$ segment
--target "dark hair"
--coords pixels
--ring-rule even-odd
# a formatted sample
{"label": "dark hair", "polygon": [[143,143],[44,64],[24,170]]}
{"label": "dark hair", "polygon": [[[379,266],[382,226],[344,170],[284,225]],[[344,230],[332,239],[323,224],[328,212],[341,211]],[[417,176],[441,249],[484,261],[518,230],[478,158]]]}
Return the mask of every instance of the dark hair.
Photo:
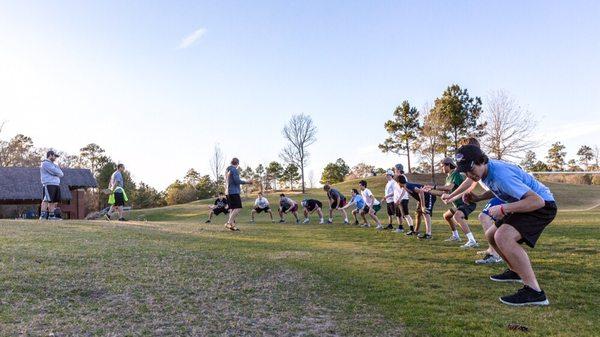
{"label": "dark hair", "polygon": [[456,169],[456,165],[449,163],[451,164],[444,164],[450,166],[451,169]]}
{"label": "dark hair", "polygon": [[325,191],[329,191],[331,188],[329,184],[325,184],[323,187],[323,188]]}
{"label": "dark hair", "polygon": [[476,165],[487,164],[489,161],[489,157],[487,155],[483,154],[483,155],[475,160],[474,161],[474,165]]}
{"label": "dark hair", "polygon": [[239,165],[239,159],[234,157],[231,161],[231,165],[235,165],[233,166]]}
{"label": "dark hair", "polygon": [[473,145],[479,147],[481,147],[479,141],[474,137],[466,137],[468,138],[463,138],[459,143],[459,145],[463,146],[464,145]]}
{"label": "dark hair", "polygon": [[357,194],[358,196],[359,193],[357,189],[352,189],[352,193]]}
{"label": "dark hair", "polygon": [[261,190],[260,192],[259,190],[258,195],[262,195],[263,194]]}
{"label": "dark hair", "polygon": [[407,182],[406,178],[402,175],[401,175],[397,177],[396,176],[396,181],[400,184],[406,184]]}
{"label": "dark hair", "polygon": [[366,187],[367,187],[367,182],[365,180],[361,180],[359,183],[359,185]]}
{"label": "dark hair", "polygon": [[223,192],[219,192],[218,195],[224,195],[224,193]]}
{"label": "dark hair", "polygon": [[124,168],[124,164],[118,164],[117,166],[117,170],[118,169]]}
{"label": "dark hair", "polygon": [[285,197],[285,194],[281,193],[283,194],[280,194],[280,197]]}

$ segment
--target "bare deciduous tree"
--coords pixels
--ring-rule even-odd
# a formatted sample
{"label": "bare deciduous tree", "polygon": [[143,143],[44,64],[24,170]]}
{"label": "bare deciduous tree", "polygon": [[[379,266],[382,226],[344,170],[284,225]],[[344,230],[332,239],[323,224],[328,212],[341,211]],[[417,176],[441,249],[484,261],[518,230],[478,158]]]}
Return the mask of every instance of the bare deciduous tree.
{"label": "bare deciduous tree", "polygon": [[281,159],[289,164],[293,164],[299,167],[301,172],[302,193],[305,193],[305,176],[304,171],[309,155],[307,151],[308,146],[312,145],[316,140],[317,129],[310,116],[303,114],[298,114],[293,116],[282,131],[283,135],[289,143],[284,147],[280,155]]}
{"label": "bare deciduous tree", "polygon": [[211,173],[215,182],[220,185],[223,181],[223,174],[225,170],[226,163],[224,157],[225,157],[219,145],[220,144],[215,144],[213,153],[210,160]]}
{"label": "bare deciduous tree", "polygon": [[496,159],[520,159],[525,152],[533,149],[539,146],[539,143],[532,139],[532,135],[535,130],[536,123],[531,114],[518,105],[514,99],[509,96],[506,92],[499,90],[489,95],[487,99],[484,117],[487,124],[485,130],[484,140],[482,144],[489,154]]}

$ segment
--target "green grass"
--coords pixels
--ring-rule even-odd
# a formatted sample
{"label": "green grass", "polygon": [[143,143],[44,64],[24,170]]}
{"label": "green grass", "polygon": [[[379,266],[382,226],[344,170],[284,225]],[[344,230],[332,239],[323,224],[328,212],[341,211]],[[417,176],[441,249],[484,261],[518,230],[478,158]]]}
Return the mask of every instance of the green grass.
{"label": "green grass", "polygon": [[[597,229],[600,211],[562,211],[543,234],[536,249],[529,251],[542,286],[548,295],[552,305],[541,308],[512,308],[502,304],[496,299],[517,289],[516,285],[498,284],[488,280],[489,275],[502,270],[502,266],[475,266],[475,254],[442,241],[450,233],[440,219],[443,208],[437,204],[432,241],[423,242],[398,234],[340,225],[311,225],[271,224],[262,213],[256,225],[247,225],[249,199],[240,221],[241,232],[233,233],[222,230],[223,216],[210,225],[201,224],[205,218],[209,201],[136,212],[134,216],[152,220],[121,223],[70,221],[59,223],[16,221],[3,221],[0,226],[0,335],[149,335],[394,336],[513,336],[523,334],[506,329],[509,322],[529,326],[528,336],[595,336],[600,328],[597,296],[600,292],[600,235]],[[557,193],[559,204],[575,208],[582,205],[580,187],[567,185]],[[382,181],[373,178],[373,191],[382,190]],[[476,238],[482,238],[480,226],[472,224]],[[323,198],[321,191],[310,191],[311,195]],[[354,183],[342,185],[342,191]]]}

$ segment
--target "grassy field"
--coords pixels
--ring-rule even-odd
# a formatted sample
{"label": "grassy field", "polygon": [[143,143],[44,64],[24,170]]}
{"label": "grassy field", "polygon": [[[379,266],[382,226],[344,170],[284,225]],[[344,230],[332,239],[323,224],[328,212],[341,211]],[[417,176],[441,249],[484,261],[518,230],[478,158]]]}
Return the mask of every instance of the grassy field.
{"label": "grassy field", "polygon": [[[256,224],[247,224],[251,200],[246,200],[240,223],[242,231],[234,233],[224,231],[222,215],[211,224],[204,224],[209,201],[135,212],[130,217],[148,220],[123,223],[95,221],[66,221],[59,223],[16,221],[0,221],[0,335],[47,336],[138,336],[196,335],[201,336],[422,336],[596,336],[600,328],[598,299],[600,267],[600,208],[582,211],[600,203],[600,189],[596,187],[550,184],[563,210],[543,234],[536,249],[529,251],[539,278],[551,302],[550,307],[514,308],[501,304],[496,298],[518,289],[515,285],[499,284],[488,280],[490,274],[502,271],[503,266],[478,266],[474,264],[475,254],[443,241],[450,232],[440,220],[443,205],[437,205],[432,240],[424,242],[402,235],[345,225],[317,225],[315,218],[310,225],[273,224],[261,213]],[[509,322],[528,326],[530,333],[508,331]],[[369,181],[378,196],[385,181],[375,178]],[[346,182],[339,187],[344,193],[357,182]],[[482,239],[481,228],[473,223],[475,237]],[[324,199],[322,191],[310,191],[309,195]]]}

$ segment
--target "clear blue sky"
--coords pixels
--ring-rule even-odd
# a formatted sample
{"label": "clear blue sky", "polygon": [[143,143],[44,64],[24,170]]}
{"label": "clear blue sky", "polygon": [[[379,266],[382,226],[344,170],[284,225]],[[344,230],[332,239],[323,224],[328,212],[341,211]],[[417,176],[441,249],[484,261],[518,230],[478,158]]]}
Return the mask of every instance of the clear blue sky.
{"label": "clear blue sky", "polygon": [[341,156],[351,165],[364,161],[386,167],[406,159],[380,153],[375,146],[387,136],[382,125],[399,103],[406,99],[418,107],[435,99],[449,84],[457,83],[483,98],[492,90],[505,89],[540,120],[537,136],[545,142],[541,155],[552,141],[563,140],[571,157],[580,144],[600,144],[600,1],[216,1],[207,2],[163,1],[0,1],[0,120],[8,120],[3,139],[20,132],[33,137],[36,145],[76,153],[80,147],[92,141],[102,145],[116,160],[124,162],[138,179],[162,189],[192,166],[208,174],[208,158],[216,141],[228,156],[239,156],[243,166],[276,160],[284,143],[280,129],[293,113],[310,113],[319,127],[318,142],[312,146],[310,167],[318,178],[324,164]]}

